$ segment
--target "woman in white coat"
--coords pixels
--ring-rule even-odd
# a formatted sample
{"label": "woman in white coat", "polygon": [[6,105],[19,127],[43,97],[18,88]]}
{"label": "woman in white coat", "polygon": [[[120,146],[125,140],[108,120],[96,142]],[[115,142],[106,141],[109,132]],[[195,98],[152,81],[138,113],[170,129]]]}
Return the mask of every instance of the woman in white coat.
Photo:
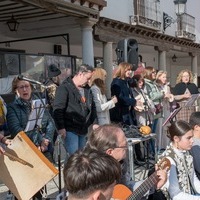
{"label": "woman in white coat", "polygon": [[106,94],[105,96],[106,90],[105,81],[107,73],[106,72],[103,68],[97,67],[99,68],[95,68],[90,82],[91,84],[91,88],[93,95],[97,113],[97,118],[99,126],[100,125],[109,124],[110,122],[110,118],[109,109],[113,108],[117,102],[117,99],[114,95],[111,100],[107,101]]}

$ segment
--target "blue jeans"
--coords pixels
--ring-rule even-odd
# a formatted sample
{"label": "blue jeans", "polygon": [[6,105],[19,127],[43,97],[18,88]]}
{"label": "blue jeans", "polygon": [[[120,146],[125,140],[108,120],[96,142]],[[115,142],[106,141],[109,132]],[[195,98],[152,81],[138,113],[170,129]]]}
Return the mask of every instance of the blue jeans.
{"label": "blue jeans", "polygon": [[74,153],[76,151],[83,148],[85,146],[86,142],[86,135],[79,135],[74,132],[67,132],[66,135],[66,137],[64,141],[64,145],[66,150],[69,154],[70,155]]}

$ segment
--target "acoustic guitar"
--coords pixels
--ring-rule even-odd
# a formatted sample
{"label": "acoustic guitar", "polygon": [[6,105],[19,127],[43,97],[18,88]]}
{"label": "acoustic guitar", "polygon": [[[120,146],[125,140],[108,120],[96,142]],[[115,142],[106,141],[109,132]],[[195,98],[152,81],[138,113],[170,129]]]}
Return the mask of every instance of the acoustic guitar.
{"label": "acoustic guitar", "polygon": [[[158,181],[158,177],[156,173],[157,172],[155,172],[148,177],[140,186],[135,189],[133,193],[132,192],[130,189],[125,186],[121,184],[117,184],[114,188],[114,189],[112,197],[113,199],[122,200],[140,200],[144,195],[147,192],[153,187],[151,186],[155,186]],[[164,158],[158,163],[158,168],[164,170],[164,169],[169,170],[171,165],[171,164],[169,160],[170,159]]]}

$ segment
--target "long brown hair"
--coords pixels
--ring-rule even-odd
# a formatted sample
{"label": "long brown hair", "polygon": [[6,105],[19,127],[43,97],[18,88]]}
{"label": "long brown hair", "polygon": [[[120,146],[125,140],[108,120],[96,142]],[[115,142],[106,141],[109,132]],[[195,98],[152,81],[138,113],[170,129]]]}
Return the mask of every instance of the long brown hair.
{"label": "long brown hair", "polygon": [[133,68],[132,64],[125,62],[121,62],[123,63],[120,63],[113,77],[114,78],[118,77],[119,78],[124,79],[125,77],[125,75],[126,71],[130,70],[134,69]]}
{"label": "long brown hair", "polygon": [[145,66],[145,69],[142,74],[144,78],[151,80],[153,80],[152,77],[152,73],[155,69],[155,68],[151,66],[147,66],[146,68]]}

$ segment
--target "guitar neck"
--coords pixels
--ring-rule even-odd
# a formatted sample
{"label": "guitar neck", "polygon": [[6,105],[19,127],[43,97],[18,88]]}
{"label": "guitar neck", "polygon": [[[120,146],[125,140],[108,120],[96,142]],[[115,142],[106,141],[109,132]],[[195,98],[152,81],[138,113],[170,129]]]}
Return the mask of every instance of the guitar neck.
{"label": "guitar neck", "polygon": [[144,181],[139,187],[134,190],[133,194],[128,197],[128,200],[140,200],[148,190],[154,186],[156,186],[154,185],[158,182],[158,178],[155,171],[151,176]]}

